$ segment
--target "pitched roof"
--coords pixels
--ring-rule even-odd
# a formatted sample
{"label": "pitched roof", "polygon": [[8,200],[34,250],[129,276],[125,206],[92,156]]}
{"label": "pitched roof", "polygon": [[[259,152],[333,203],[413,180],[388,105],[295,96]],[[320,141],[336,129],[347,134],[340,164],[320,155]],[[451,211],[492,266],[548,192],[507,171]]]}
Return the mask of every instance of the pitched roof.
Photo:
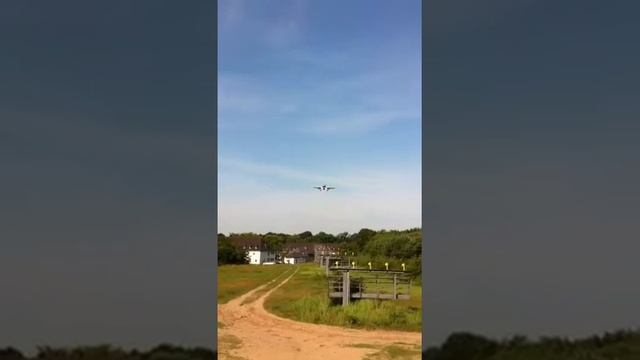
{"label": "pitched roof", "polygon": [[231,243],[235,246],[246,250],[253,249],[262,250],[266,250],[266,245],[262,239],[262,237],[258,235],[235,235],[230,237]]}
{"label": "pitched roof", "polygon": [[288,243],[283,246],[283,252],[287,254],[310,254],[314,253],[314,248],[313,244],[309,243]]}
{"label": "pitched roof", "polygon": [[340,248],[341,247],[337,244],[333,243],[318,243],[314,244],[314,250],[318,251],[323,250],[339,250]]}

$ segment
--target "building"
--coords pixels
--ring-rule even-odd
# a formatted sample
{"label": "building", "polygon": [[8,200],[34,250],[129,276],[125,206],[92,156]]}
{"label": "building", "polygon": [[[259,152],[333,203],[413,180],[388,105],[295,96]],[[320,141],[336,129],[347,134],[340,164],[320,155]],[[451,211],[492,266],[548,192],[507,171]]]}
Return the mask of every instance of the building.
{"label": "building", "polygon": [[292,243],[284,245],[282,252],[282,259],[285,264],[296,264],[301,263],[308,262],[313,258],[313,254],[314,248],[313,244],[307,243]]}
{"label": "building", "polygon": [[309,257],[302,255],[286,255],[284,256],[283,257],[283,262],[286,264],[295,264],[304,263],[309,261]]}
{"label": "building", "polygon": [[291,243],[285,244],[281,251],[277,251],[268,248],[260,235],[254,234],[244,234],[240,235],[233,235],[228,238],[234,246],[245,251],[248,257],[249,263],[253,265],[282,263],[289,264],[296,264],[314,261],[319,264],[323,265],[327,260],[339,257],[341,248],[338,244],[328,243]]}
{"label": "building", "polygon": [[249,252],[249,264],[275,264],[276,258],[275,252],[270,251],[266,250],[253,250]]}
{"label": "building", "polygon": [[313,244],[313,248],[314,262],[322,264],[322,259],[331,257],[335,257],[339,256],[340,246],[336,244],[328,243],[321,243],[317,244]]}
{"label": "building", "polygon": [[232,237],[231,240],[232,244],[238,248],[244,250],[247,254],[249,260],[249,264],[257,265],[264,264],[274,264],[276,261],[276,252],[268,248],[260,236],[244,235],[245,236]]}

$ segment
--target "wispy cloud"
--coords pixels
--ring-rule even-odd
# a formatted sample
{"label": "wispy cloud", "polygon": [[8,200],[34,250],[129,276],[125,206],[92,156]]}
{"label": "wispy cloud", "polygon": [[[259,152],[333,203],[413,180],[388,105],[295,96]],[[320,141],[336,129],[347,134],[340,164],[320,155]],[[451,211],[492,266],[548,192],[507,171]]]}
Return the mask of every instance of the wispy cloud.
{"label": "wispy cloud", "polygon": [[[419,17],[399,13],[387,19],[364,16],[358,4],[330,4],[300,0],[284,0],[277,8],[267,2],[248,2],[244,0],[223,12],[227,26],[220,33],[220,52],[218,118],[220,144],[219,159],[219,224],[222,231],[353,231],[359,227],[392,228],[420,225],[420,187],[419,140],[421,95]],[[322,183],[338,187],[337,192],[321,193],[311,188]],[[334,19],[327,18],[337,5],[342,15]],[[230,6],[233,0],[221,0],[221,7]],[[384,7],[368,13],[384,15]],[[385,26],[373,25],[376,20],[387,21]]]}
{"label": "wispy cloud", "polygon": [[344,78],[319,79],[311,86],[302,84],[298,87],[290,86],[283,88],[271,82],[247,75],[224,73],[219,74],[219,120],[221,124],[242,127],[251,124],[264,127],[268,121],[285,121],[295,115],[295,119],[288,124],[289,131],[325,136],[340,135],[361,134],[382,128],[394,122],[411,120],[419,124],[421,113],[419,97],[419,80],[414,79],[415,75],[389,70],[354,75]]}
{"label": "wispy cloud", "polygon": [[286,0],[278,2],[277,13],[273,9],[271,4],[256,2],[248,2],[244,0],[222,0],[220,4],[220,30],[224,33],[234,33],[240,42],[253,43],[259,46],[281,50],[291,47],[303,38],[307,8],[307,2],[303,0]]}
{"label": "wispy cloud", "polygon": [[268,44],[274,47],[279,48],[288,47],[296,43],[302,39],[304,35],[304,28],[307,5],[305,0],[289,0],[284,6],[281,4],[283,11],[276,20],[269,24],[265,33],[265,38]]}
{"label": "wispy cloud", "polygon": [[254,80],[250,77],[236,74],[220,73],[218,76],[218,100],[219,112],[224,113],[228,112],[237,113],[250,114],[268,111],[271,103],[270,99],[266,95],[266,91],[260,88],[260,83]]}
{"label": "wispy cloud", "polygon": [[[328,231],[333,232],[356,231],[363,227],[388,229],[420,226],[421,202],[421,178],[420,169],[387,166],[374,168],[355,168],[329,177],[303,169],[274,164],[266,164],[237,159],[223,158],[220,162],[219,209],[219,228],[224,232],[257,231]],[[325,193],[316,191],[311,187],[319,184],[319,179],[337,187],[335,192]]]}
{"label": "wispy cloud", "polygon": [[313,122],[308,126],[302,129],[305,132],[317,134],[348,134],[361,133],[374,130],[395,121],[410,120],[420,119],[420,114],[416,112],[406,111],[384,111],[373,111],[354,113],[347,116],[342,116],[324,119],[320,118]]}
{"label": "wispy cloud", "polygon": [[406,191],[391,191],[387,193],[355,194],[340,196],[335,193],[314,192],[310,189],[309,193],[286,191],[272,191],[252,192],[251,196],[229,198],[222,193],[219,197],[218,225],[221,232],[243,232],[247,231],[262,232],[276,231],[281,232],[300,232],[308,230],[315,232],[323,231],[333,233],[346,231],[355,232],[362,228],[385,229],[401,229],[421,226],[421,209],[420,194]]}
{"label": "wispy cloud", "polygon": [[305,182],[304,190],[310,185],[318,185],[319,182],[324,182],[341,187],[345,189],[359,189],[360,191],[373,190],[378,190],[385,185],[385,176],[377,170],[375,173],[366,169],[352,169],[349,174],[329,175],[321,174],[308,169],[298,169],[278,164],[269,164],[261,163],[235,158],[223,158],[219,158],[219,165],[223,174],[243,174],[245,179],[250,179],[258,177],[262,179],[262,183],[266,185],[267,183],[277,184],[283,179],[287,179],[301,181]]}
{"label": "wispy cloud", "polygon": [[220,12],[220,22],[222,27],[232,27],[242,22],[245,12],[245,7],[246,5],[244,0],[223,0],[220,4],[224,6],[219,6]]}
{"label": "wispy cloud", "polygon": [[283,19],[273,24],[268,30],[265,35],[265,38],[268,44],[275,47],[285,47],[301,39],[302,35],[301,24],[297,21],[289,19]]}

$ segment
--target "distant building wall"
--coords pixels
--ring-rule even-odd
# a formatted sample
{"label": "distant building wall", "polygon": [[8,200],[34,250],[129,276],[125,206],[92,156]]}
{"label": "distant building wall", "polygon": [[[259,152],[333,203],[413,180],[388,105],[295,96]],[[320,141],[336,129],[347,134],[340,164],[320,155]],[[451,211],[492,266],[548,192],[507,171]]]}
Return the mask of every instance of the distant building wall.
{"label": "distant building wall", "polygon": [[320,263],[320,259],[323,257],[332,256],[339,256],[340,247],[335,244],[314,244],[314,262]]}
{"label": "distant building wall", "polygon": [[275,258],[276,256],[275,252],[263,250],[249,250],[248,253],[250,264],[257,265],[270,262],[275,262]]}
{"label": "distant building wall", "polygon": [[304,256],[290,256],[292,257],[285,256],[284,259],[284,263],[287,264],[293,264],[304,263],[308,261],[308,257]]}
{"label": "distant building wall", "polygon": [[261,251],[248,251],[249,261],[250,259],[250,264],[260,264],[260,255]]}

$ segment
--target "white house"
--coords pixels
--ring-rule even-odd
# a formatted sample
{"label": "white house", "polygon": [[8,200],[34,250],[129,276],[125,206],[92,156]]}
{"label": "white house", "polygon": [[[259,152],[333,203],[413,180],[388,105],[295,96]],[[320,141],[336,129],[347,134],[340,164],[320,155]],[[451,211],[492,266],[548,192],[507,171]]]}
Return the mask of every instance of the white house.
{"label": "white house", "polygon": [[263,242],[261,237],[257,235],[245,235],[232,238],[232,243],[237,247],[244,250],[246,253],[250,264],[254,265],[267,264],[274,264],[276,260],[276,252],[273,251],[267,248],[266,244]]}
{"label": "white house", "polygon": [[284,256],[283,260],[285,264],[295,264],[307,262],[307,258],[305,256],[299,255],[291,255],[289,256]]}
{"label": "white house", "polygon": [[275,263],[276,254],[277,253],[264,249],[257,249],[249,250],[248,253],[249,259],[249,263],[255,265],[267,263]]}

